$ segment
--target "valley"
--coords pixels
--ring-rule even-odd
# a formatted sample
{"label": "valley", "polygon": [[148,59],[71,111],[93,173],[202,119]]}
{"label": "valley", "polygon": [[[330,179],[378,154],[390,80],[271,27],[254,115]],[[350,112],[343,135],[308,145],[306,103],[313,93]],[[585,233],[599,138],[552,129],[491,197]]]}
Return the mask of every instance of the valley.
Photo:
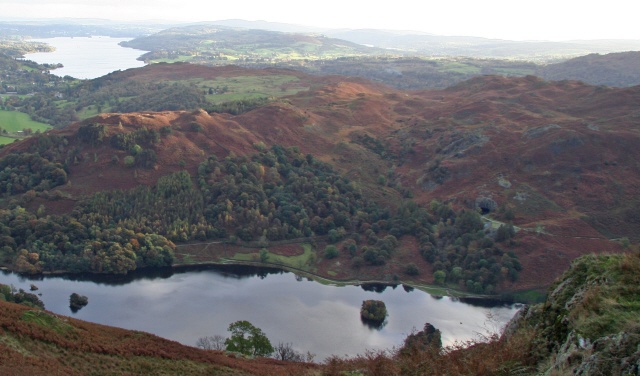
{"label": "valley", "polygon": [[[220,67],[214,68],[181,64],[156,64],[138,70],[116,73],[94,81],[104,88],[127,78],[127,82],[164,82],[178,78],[251,77],[267,83],[281,82],[309,88],[235,114],[198,111],[173,111],[99,115],[47,135],[30,139],[22,146],[5,147],[3,154],[38,150],[38,145],[59,145],[45,158],[66,165],[66,176],[56,188],[54,201],[36,193],[35,199],[22,205],[57,215],[72,209],[80,198],[111,189],[132,189],[141,184],[152,187],[161,178],[184,170],[193,181],[188,196],[207,194],[221,180],[236,186],[254,178],[278,211],[287,209],[267,190],[276,182],[296,185],[288,169],[327,165],[346,178],[344,187],[331,187],[330,191],[366,196],[369,219],[358,206],[348,210],[348,222],[335,222],[338,211],[332,214],[333,225],[318,226],[313,220],[328,221],[329,201],[324,208],[305,208],[305,215],[273,227],[275,218],[243,235],[237,226],[256,211],[269,218],[259,199],[251,202],[237,195],[252,188],[245,186],[229,196],[214,195],[220,204],[227,198],[233,208],[227,211],[234,220],[224,222],[224,210],[202,215],[182,230],[155,230],[175,243],[219,239],[234,242],[260,241],[267,250],[272,241],[338,232],[332,241],[317,240],[313,250],[318,254],[308,270],[321,270],[324,278],[350,279],[360,275],[377,280],[414,280],[432,284],[434,276],[421,234],[393,225],[398,211],[416,204],[422,223],[442,224],[430,244],[439,250],[455,250],[463,231],[446,235],[447,219],[431,201],[437,200],[458,211],[484,209],[489,216],[525,229],[498,249],[516,255],[522,268],[515,278],[494,281],[482,276],[482,293],[490,283],[492,291],[514,291],[543,288],[583,252],[621,250],[623,237],[635,242],[634,223],[627,220],[628,204],[634,198],[637,175],[615,166],[633,164],[634,110],[638,89],[601,88],[574,82],[551,83],[531,76],[521,78],[481,77],[441,91],[406,92],[358,79],[338,77],[323,78],[290,72],[288,81],[279,81],[283,71]],[[360,268],[352,268],[353,257],[365,257],[365,251],[390,234],[398,241],[390,260],[378,266],[374,256]],[[459,260],[473,270],[467,251],[483,247],[475,236],[461,242]],[[322,257],[322,251],[333,242],[339,250],[346,249],[349,238],[357,244],[355,254],[343,251],[337,260]],[[594,197],[595,180],[611,193],[609,207],[605,210]],[[400,265],[415,263],[421,275],[407,276]],[[612,98],[627,98],[600,112],[594,103],[607,103]],[[449,259],[440,268],[449,276],[457,265]],[[319,173],[294,169],[296,176],[313,176]],[[469,289],[468,277],[457,281],[462,290]],[[472,221],[472,231],[482,228],[479,216]],[[626,190],[616,190],[617,181],[626,180]],[[599,145],[602,151],[594,154],[588,145]],[[275,229],[286,223],[285,233]],[[107,222],[119,219],[110,213]],[[59,142],[76,146],[72,150]],[[372,225],[373,235],[365,234]]]}
{"label": "valley", "polygon": [[[288,362],[214,350],[195,350],[154,336],[64,318],[66,301],[46,302],[51,312],[1,302],[0,346],[6,351],[0,369],[41,370],[47,367],[83,374],[99,360],[101,373],[116,363],[118,372],[141,373],[159,368],[178,373],[218,372],[224,374],[404,374],[415,366],[419,374],[442,374],[448,365],[501,375],[508,366],[523,374],[597,368],[634,370],[637,353],[626,351],[637,344],[636,290],[629,286],[638,267],[639,186],[640,91],[636,52],[618,52],[635,41],[551,43],[493,41],[481,38],[391,35],[385,32],[298,33],[208,24],[104,28],[105,35],[136,37],[121,44],[146,50],[144,67],[119,70],[91,79],[55,75],[59,65],[34,63],[19,56],[49,47],[2,35],[23,29],[0,25],[0,269],[13,286],[1,288],[5,300],[28,280],[43,280],[43,295],[67,277],[124,280],[146,291],[126,300],[159,297],[159,310],[179,300],[165,294],[169,283],[194,286],[194,296],[184,294],[175,317],[197,314],[187,307],[194,302],[205,304],[200,316],[229,306],[228,295],[259,304],[230,311],[260,313],[247,317],[285,345],[294,337],[297,345],[314,350],[309,339],[325,337],[320,359],[294,357]],[[310,326],[316,334],[275,325],[288,303],[275,298],[284,285],[267,292],[269,273],[258,272],[253,289],[260,297],[233,290],[226,278],[241,280],[232,270],[253,266],[275,268],[295,285],[334,289],[313,298],[310,290],[301,294],[310,302],[286,314],[303,316],[302,321],[287,320],[291,326]],[[374,292],[385,299],[392,315],[380,329],[346,320],[337,326],[332,315],[347,310],[351,313]],[[494,331],[473,338],[461,329],[479,329],[485,310],[458,302],[529,302],[500,335],[515,306],[505,307]],[[220,334],[232,320],[219,311],[203,326],[189,325],[175,332]],[[24,29],[44,37],[63,33],[70,44],[88,30],[30,26]],[[88,320],[127,328],[133,314],[157,327],[139,308],[123,321]],[[593,363],[601,352],[623,354],[624,362]],[[193,346],[193,338],[132,326]],[[73,314],[81,319],[106,301],[96,287],[100,301]],[[330,352],[332,342],[346,334],[340,354]],[[359,340],[380,346],[351,350]],[[306,322],[323,312],[328,324]],[[373,36],[380,42],[376,47],[360,45]],[[617,296],[615,304],[601,297],[600,291]],[[352,296],[338,298],[335,289],[352,291]],[[567,357],[566,347],[574,346],[577,359]],[[415,319],[414,329],[397,326]],[[410,308],[423,307],[409,319]],[[430,42],[442,43],[436,53]],[[216,276],[201,281],[202,273]]]}

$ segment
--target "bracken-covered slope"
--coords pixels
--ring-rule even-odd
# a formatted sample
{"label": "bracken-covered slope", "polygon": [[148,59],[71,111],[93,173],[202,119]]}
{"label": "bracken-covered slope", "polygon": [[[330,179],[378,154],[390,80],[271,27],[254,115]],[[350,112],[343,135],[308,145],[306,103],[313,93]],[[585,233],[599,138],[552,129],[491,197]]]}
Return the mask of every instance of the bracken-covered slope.
{"label": "bracken-covered slope", "polygon": [[[304,119],[299,120],[301,126],[314,135],[312,143],[298,142],[304,149],[320,155],[339,166],[353,178],[365,180],[388,174],[395,183],[411,189],[416,200],[425,204],[434,198],[453,202],[460,207],[482,206],[491,210],[498,219],[512,220],[521,228],[519,256],[526,267],[520,279],[521,287],[549,283],[572,259],[586,251],[598,251],[614,247],[606,238],[636,237],[639,176],[637,172],[639,118],[640,88],[616,89],[589,86],[578,82],[547,82],[534,77],[508,78],[490,76],[474,79],[447,90],[416,93],[399,92],[354,82],[331,85],[291,99],[297,111],[305,107]],[[246,115],[257,118],[268,109],[263,108]],[[279,134],[268,137],[269,142],[281,138]]]}
{"label": "bracken-covered slope", "polygon": [[218,351],[208,351],[190,347],[149,334],[95,324],[12,303],[0,301],[0,373],[4,375],[63,375],[150,374],[167,375],[172,374],[197,375],[303,375],[316,373],[317,366],[301,363],[287,363],[269,359],[247,360]]}
{"label": "bracken-covered slope", "polygon": [[[124,114],[103,114],[50,134],[64,135],[77,150],[67,167],[70,182],[55,189],[62,193],[57,201],[43,202],[49,212],[69,211],[81,195],[103,190],[153,184],[159,177],[184,169],[196,177],[198,165],[211,153],[223,158],[227,156],[253,154],[262,145],[298,146],[303,154],[308,153],[330,164],[359,185],[368,196],[384,206],[394,208],[403,194],[426,206],[434,199],[450,202],[456,208],[481,209],[496,221],[512,221],[520,230],[512,247],[524,266],[518,281],[502,287],[513,290],[546,286],[566,268],[572,259],[584,253],[622,249],[613,239],[627,238],[637,241],[640,177],[638,170],[640,135],[640,87],[619,89],[591,86],[574,81],[550,82],[534,77],[512,78],[486,76],[470,80],[445,90],[417,92],[400,91],[363,80],[331,77],[323,84],[316,78],[308,90],[239,115],[208,113],[204,111],[152,112]],[[130,133],[144,128],[164,132],[161,142],[143,147],[153,149],[157,159],[151,168],[125,168],[124,163],[129,151],[115,148],[107,142],[94,144],[79,141],[77,131],[88,124],[104,124],[108,136],[118,133]],[[0,149],[0,156],[32,147],[38,140],[34,138]],[[210,69],[213,76],[217,68],[197,67],[198,71]],[[146,68],[143,72],[168,67]],[[34,200],[34,209],[42,202]]]}

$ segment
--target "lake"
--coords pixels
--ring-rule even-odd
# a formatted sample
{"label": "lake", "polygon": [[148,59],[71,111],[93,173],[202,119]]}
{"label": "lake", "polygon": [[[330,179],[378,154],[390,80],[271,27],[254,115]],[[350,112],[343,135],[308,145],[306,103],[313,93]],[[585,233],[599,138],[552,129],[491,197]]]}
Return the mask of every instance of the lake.
{"label": "lake", "polygon": [[117,44],[132,38],[117,38],[97,36],[92,37],[61,37],[38,39],[31,40],[46,43],[56,48],[55,52],[47,52],[26,54],[25,58],[42,64],[47,63],[51,64],[62,63],[64,67],[52,71],[54,75],[63,76],[67,75],[81,79],[93,79],[117,70],[122,70],[145,66],[144,62],[135,60],[147,51],[121,47]]}
{"label": "lake", "polygon": [[[362,354],[367,350],[386,349],[402,345],[404,338],[415,329],[421,330],[426,322],[430,322],[441,331],[444,344],[474,338],[506,323],[517,312],[513,306],[501,305],[492,308],[467,304],[451,297],[434,297],[424,292],[399,285],[395,287],[374,285],[368,287],[324,285],[283,271],[235,266],[206,267],[171,270],[136,272],[126,276],[47,276],[31,280],[9,272],[0,273],[0,283],[10,284],[28,291],[31,283],[37,285],[46,309],[56,313],[102,324],[148,332],[192,346],[198,338],[219,334],[227,337],[229,324],[238,320],[246,320],[263,330],[274,346],[280,342],[291,343],[296,350],[303,352],[310,351],[316,354],[315,361],[321,361],[332,354],[340,356]],[[372,328],[361,322],[359,311],[363,300],[369,299],[385,301],[389,315],[386,325],[379,329]],[[87,296],[90,304],[73,314],[69,307],[69,296],[72,292]],[[486,320],[489,313],[494,320]]]}

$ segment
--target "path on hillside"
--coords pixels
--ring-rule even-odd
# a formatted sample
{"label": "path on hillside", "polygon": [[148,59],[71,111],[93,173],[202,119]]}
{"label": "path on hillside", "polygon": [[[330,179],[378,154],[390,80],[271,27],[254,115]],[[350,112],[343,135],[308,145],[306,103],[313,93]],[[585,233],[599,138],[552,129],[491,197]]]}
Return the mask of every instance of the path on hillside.
{"label": "path on hillside", "polygon": [[[546,221],[542,221],[537,223],[535,228],[529,227],[520,227],[513,225],[515,231],[517,232],[521,230],[538,234],[542,234],[554,237],[557,237],[573,239],[601,240],[618,241],[623,239],[617,238],[608,238],[604,236],[599,237],[591,236],[586,236],[576,235],[572,236],[564,235],[553,234],[545,230],[545,226],[542,224]],[[482,218],[485,221],[491,223],[492,227],[496,229],[502,225],[509,225],[507,223],[487,217],[483,215]]]}

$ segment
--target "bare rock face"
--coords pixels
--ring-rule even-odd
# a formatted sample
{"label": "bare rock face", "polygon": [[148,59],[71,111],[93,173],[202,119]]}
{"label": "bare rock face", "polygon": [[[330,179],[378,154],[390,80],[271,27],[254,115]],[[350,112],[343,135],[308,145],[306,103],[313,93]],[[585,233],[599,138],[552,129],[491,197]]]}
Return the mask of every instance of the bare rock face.
{"label": "bare rock face", "polygon": [[633,333],[623,332],[613,335],[600,338],[593,342],[583,338],[573,330],[555,355],[555,362],[546,370],[545,374],[555,374],[553,372],[571,370],[572,375],[640,375],[640,334],[639,330]]}
{"label": "bare rock face", "polygon": [[509,321],[505,326],[502,333],[501,338],[503,339],[507,339],[511,337],[517,333],[518,329],[526,325],[526,320],[532,310],[532,306],[524,305]]}
{"label": "bare rock face", "polygon": [[582,353],[583,357],[581,362],[574,369],[574,374],[579,375],[588,375],[603,374],[618,375],[636,375],[640,374],[640,331],[635,331],[634,333],[622,332],[616,335],[604,337],[597,340],[583,349]]}

